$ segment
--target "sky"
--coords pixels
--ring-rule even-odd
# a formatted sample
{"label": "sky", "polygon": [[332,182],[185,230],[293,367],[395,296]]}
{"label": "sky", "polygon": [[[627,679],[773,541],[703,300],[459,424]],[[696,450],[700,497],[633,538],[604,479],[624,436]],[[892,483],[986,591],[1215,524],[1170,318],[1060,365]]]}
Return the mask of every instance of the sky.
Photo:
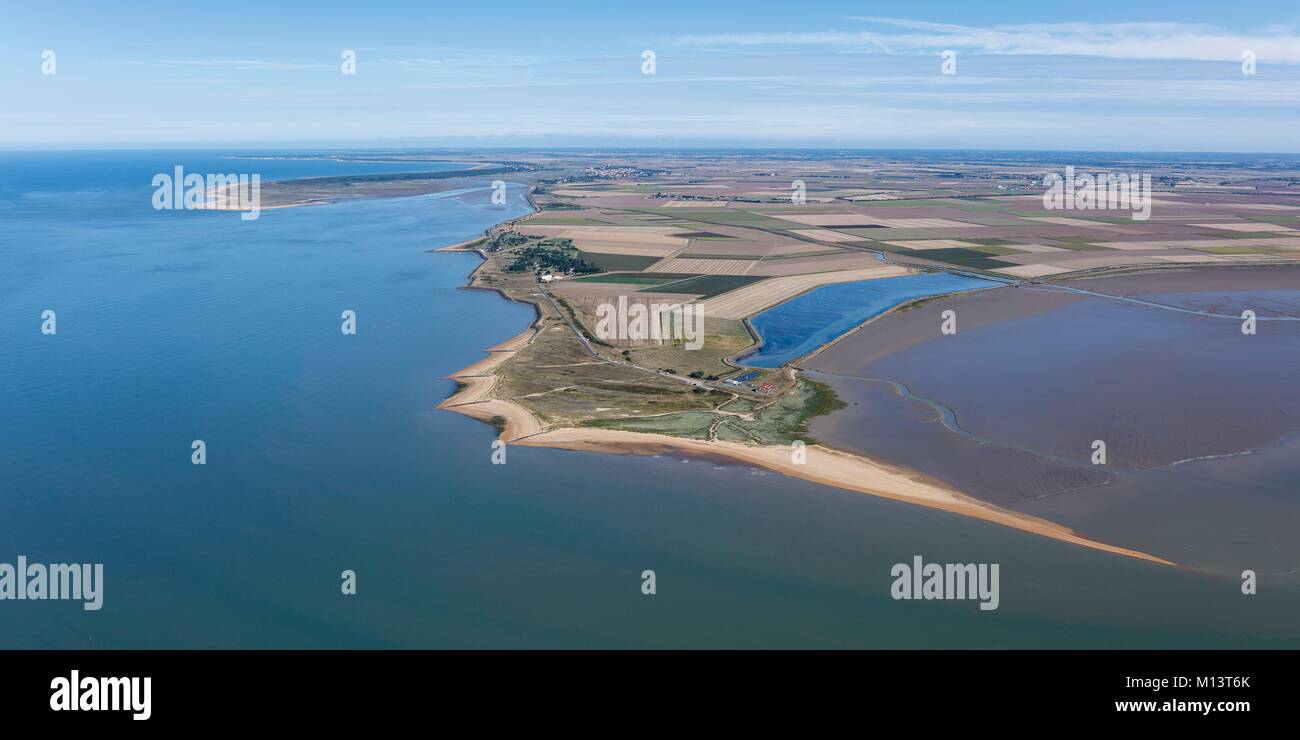
{"label": "sky", "polygon": [[[1161,151],[1300,152],[1300,2],[997,2],[817,2],[638,1],[312,2],[126,3],[5,1],[0,16],[0,148],[161,147],[816,147]],[[355,74],[344,74],[347,52],[355,53]]]}

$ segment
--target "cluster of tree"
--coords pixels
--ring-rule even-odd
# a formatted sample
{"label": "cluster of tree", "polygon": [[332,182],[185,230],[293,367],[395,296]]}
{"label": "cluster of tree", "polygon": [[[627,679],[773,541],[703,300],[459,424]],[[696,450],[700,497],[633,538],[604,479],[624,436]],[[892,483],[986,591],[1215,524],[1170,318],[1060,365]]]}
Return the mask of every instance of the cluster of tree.
{"label": "cluster of tree", "polygon": [[566,238],[559,240],[546,240],[526,247],[515,253],[515,258],[506,268],[506,272],[538,272],[549,271],[553,273],[574,274],[588,274],[602,271],[598,266],[582,259],[577,250]]}
{"label": "cluster of tree", "polygon": [[489,252],[495,252],[501,249],[519,246],[527,243],[534,238],[523,235],[513,231],[509,231],[494,236],[489,242],[485,248]]}

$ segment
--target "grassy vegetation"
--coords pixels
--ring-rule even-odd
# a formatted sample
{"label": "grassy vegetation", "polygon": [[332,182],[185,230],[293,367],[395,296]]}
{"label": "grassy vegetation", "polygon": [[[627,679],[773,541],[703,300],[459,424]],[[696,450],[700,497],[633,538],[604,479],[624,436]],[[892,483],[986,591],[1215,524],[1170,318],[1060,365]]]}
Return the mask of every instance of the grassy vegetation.
{"label": "grassy vegetation", "polygon": [[[1240,217],[1247,221],[1269,224],[1283,225],[1288,224],[1300,224],[1300,216],[1285,215],[1257,216],[1247,215]],[[1295,205],[1300,208],[1300,203]]]}
{"label": "grassy vegetation", "polygon": [[756,400],[741,396],[738,396],[719,407],[720,411],[727,411],[735,413],[749,413],[753,411],[761,405]]}
{"label": "grassy vegetation", "polygon": [[677,368],[684,374],[698,371],[704,375],[725,376],[734,372],[734,368],[723,363],[722,359],[744,350],[754,342],[741,320],[714,318],[705,316],[705,337],[702,348],[691,350],[682,345],[667,344],[630,349],[629,356],[632,361],[644,367],[657,368]]}
{"label": "grassy vegetation", "polygon": [[995,246],[982,245],[969,248],[975,251],[997,256],[1006,255],[1021,254],[1025,253],[1021,250],[1003,246]]}
{"label": "grassy vegetation", "polygon": [[710,411],[729,396],[719,392],[693,393],[691,385],[622,365],[597,361],[585,350],[567,326],[552,313],[537,338],[499,368],[500,381],[495,392],[499,397],[512,399],[528,408],[542,421],[549,424],[575,425],[589,419],[613,415],[647,415],[692,411]]}
{"label": "grassy vegetation", "polygon": [[584,421],[583,426],[657,433],[696,439],[709,439],[709,428],[716,426],[716,438],[767,445],[786,445],[796,440],[815,443],[808,435],[808,424],[815,417],[846,406],[827,385],[800,379],[793,390],[770,403],[756,408],[751,419],[721,415],[714,413],[681,413],[652,417],[622,417]]}
{"label": "grassy vegetation", "polygon": [[695,439],[708,439],[710,427],[716,418],[716,414],[704,412],[688,412],[661,416],[637,418],[597,419],[584,422],[583,426],[631,431],[646,433],[655,433]]}

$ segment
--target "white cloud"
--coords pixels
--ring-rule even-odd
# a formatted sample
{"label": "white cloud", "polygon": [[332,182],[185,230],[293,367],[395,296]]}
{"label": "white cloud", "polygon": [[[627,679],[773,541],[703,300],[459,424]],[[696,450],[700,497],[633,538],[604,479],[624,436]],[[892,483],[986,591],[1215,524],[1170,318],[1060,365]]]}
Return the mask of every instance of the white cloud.
{"label": "white cloud", "polygon": [[215,69],[254,70],[294,70],[317,69],[328,67],[333,65],[251,59],[161,59],[163,60],[134,61],[129,63],[157,66],[168,66]]}
{"label": "white cloud", "polygon": [[825,46],[875,49],[890,53],[935,53],[945,48],[985,54],[1022,55],[1083,56],[1141,60],[1193,60],[1240,61],[1243,50],[1253,51],[1261,62],[1300,63],[1300,37],[1292,27],[1273,25],[1254,33],[1233,32],[1203,24],[1169,23],[1062,23],[1001,25],[978,27],[879,17],[852,17],[845,20],[876,26],[877,30],[724,34],[679,36],[676,40],[684,45],[718,47],[735,46]]}

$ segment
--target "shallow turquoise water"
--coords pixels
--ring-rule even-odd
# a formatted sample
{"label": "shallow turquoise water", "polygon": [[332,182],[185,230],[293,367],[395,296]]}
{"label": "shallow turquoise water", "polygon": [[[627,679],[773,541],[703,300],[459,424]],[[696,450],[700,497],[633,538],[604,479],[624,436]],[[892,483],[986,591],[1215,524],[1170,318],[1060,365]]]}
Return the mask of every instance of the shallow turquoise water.
{"label": "shallow turquoise water", "polygon": [[865,281],[825,285],[754,316],[750,321],[763,341],[759,350],[740,359],[743,365],[768,368],[778,367],[813,351],[865,321],[909,300],[946,293],[995,287],[1002,283],[947,273],[928,273]]}

